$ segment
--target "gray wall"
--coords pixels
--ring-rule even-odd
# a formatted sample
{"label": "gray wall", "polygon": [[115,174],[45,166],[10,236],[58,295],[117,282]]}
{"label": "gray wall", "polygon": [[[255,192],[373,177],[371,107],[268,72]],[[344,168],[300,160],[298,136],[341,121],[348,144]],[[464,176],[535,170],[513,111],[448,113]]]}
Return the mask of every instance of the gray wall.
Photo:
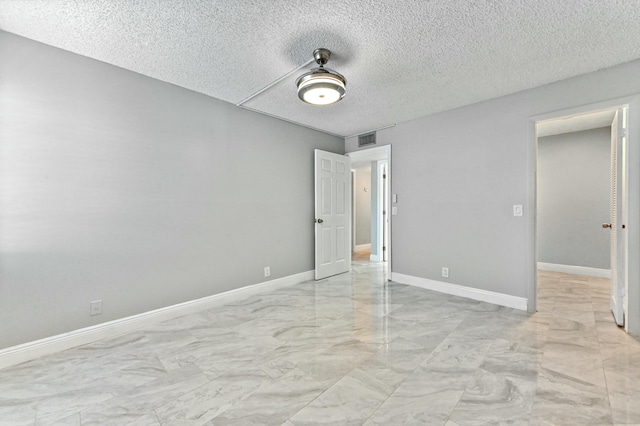
{"label": "gray wall", "polygon": [[601,228],[601,224],[610,221],[611,179],[611,127],[602,128],[538,138],[537,209],[538,261],[555,264],[579,266],[603,269],[610,269],[610,231]]}
{"label": "gray wall", "polygon": [[[370,166],[361,168],[356,169],[356,245],[368,244],[371,243],[371,202],[372,198],[371,175],[371,169]],[[366,186],[367,191],[363,190]]]}
{"label": "gray wall", "polygon": [[[393,144],[392,169],[392,193],[399,194],[398,215],[392,216],[392,272],[441,281],[441,266],[451,268],[448,282],[520,297],[533,298],[529,292],[534,275],[534,194],[531,190],[535,159],[532,117],[640,93],[640,61],[633,61],[622,65],[461,108],[432,115],[377,132],[378,145]],[[640,233],[631,225],[640,223],[638,194],[630,190],[630,212],[629,287],[630,319],[637,328],[630,331],[640,334],[640,295],[638,282],[640,258]],[[637,136],[640,132],[640,105],[633,99],[630,116],[630,162],[640,162]],[[525,217],[513,217],[513,204],[524,204]],[[356,137],[345,140],[347,152],[358,150]],[[630,183],[639,182],[640,178],[631,170]]]}
{"label": "gray wall", "polygon": [[[0,257],[0,348],[265,281],[262,267],[271,265],[272,279],[313,269],[313,148],[344,153],[344,140],[244,110],[222,101],[0,31]],[[104,315],[89,317],[89,301],[102,298]]]}

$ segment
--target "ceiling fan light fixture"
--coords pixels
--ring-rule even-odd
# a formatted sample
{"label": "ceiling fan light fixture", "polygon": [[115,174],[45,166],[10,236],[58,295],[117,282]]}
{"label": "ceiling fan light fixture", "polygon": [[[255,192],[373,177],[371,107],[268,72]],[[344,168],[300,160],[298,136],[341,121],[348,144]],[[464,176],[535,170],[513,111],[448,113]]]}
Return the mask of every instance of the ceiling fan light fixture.
{"label": "ceiling fan light fixture", "polygon": [[319,66],[300,76],[296,81],[298,96],[304,102],[314,105],[328,105],[340,101],[346,93],[346,79],[340,74],[334,71],[324,67],[330,56],[331,52],[326,49],[316,49],[314,52],[314,57]]}

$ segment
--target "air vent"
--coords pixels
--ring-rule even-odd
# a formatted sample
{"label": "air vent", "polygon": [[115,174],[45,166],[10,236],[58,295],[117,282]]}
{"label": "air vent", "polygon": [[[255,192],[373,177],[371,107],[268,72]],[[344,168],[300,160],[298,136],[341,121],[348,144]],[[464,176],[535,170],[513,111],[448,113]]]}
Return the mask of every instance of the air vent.
{"label": "air vent", "polygon": [[374,132],[370,133],[358,136],[358,146],[360,147],[377,144],[376,143],[376,134],[377,133]]}

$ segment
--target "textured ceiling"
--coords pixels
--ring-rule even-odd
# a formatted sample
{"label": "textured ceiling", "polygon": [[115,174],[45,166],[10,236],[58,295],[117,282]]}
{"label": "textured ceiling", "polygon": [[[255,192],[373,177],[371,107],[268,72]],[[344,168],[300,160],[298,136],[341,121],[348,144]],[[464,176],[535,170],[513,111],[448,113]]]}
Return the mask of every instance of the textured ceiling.
{"label": "textured ceiling", "polygon": [[95,0],[73,1],[51,0],[0,0],[0,29],[182,86],[235,104],[307,61],[315,47],[326,47],[335,53],[328,65],[347,77],[347,94],[343,101],[328,107],[310,107],[297,99],[294,82],[300,71],[248,102],[246,107],[335,134],[351,135],[537,86],[640,58],[640,2],[636,0],[532,0],[474,1],[452,0],[325,0],[321,1],[261,0]]}

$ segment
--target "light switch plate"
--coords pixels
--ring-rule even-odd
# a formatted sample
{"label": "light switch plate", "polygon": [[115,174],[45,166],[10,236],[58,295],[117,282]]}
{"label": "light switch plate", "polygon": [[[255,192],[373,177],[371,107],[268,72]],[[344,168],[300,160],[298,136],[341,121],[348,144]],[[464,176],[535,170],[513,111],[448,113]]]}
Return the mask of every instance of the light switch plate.
{"label": "light switch plate", "polygon": [[521,205],[514,205],[513,208],[513,215],[516,216],[523,216],[523,206]]}
{"label": "light switch plate", "polygon": [[392,215],[397,215],[397,208],[398,207],[394,206],[392,208]]}
{"label": "light switch plate", "polygon": [[397,194],[392,194],[392,201],[393,203],[397,203]]}
{"label": "light switch plate", "polygon": [[102,300],[96,300],[90,302],[90,307],[89,314],[90,316],[101,315],[102,313]]}

